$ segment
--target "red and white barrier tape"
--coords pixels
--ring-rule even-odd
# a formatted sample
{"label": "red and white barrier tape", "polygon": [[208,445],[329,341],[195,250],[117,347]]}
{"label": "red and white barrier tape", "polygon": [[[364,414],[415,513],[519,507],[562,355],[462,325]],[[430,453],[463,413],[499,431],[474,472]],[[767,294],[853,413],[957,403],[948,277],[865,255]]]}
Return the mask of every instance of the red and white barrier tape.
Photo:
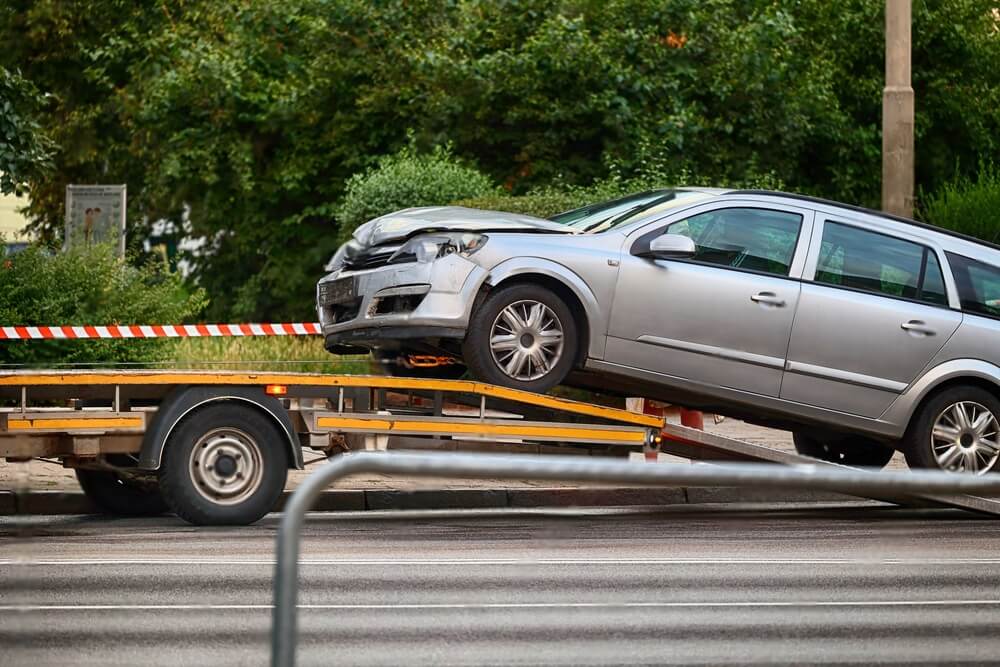
{"label": "red and white barrier tape", "polygon": [[144,339],[149,338],[281,336],[296,336],[321,335],[320,323],[254,323],[246,324],[145,325],[69,326],[0,326],[0,340],[53,339],[105,339],[128,338]]}

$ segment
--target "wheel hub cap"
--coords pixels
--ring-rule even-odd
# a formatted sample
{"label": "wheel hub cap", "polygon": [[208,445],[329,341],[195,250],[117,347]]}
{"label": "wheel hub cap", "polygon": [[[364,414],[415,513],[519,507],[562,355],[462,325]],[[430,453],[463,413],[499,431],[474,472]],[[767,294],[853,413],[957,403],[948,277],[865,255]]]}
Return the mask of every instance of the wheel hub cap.
{"label": "wheel hub cap", "polygon": [[250,436],[236,429],[224,428],[211,431],[200,438],[192,451],[190,461],[190,475],[199,493],[214,503],[228,505],[239,503],[254,493],[260,487],[263,470],[260,448]]}
{"label": "wheel hub cap", "polygon": [[531,381],[545,376],[559,361],[563,352],[563,327],[555,313],[547,305],[531,300],[524,300],[510,304],[501,311],[494,322],[491,331],[490,348],[495,363],[508,376],[519,381]]}
{"label": "wheel hub cap", "polygon": [[982,474],[992,469],[1000,456],[1000,424],[994,414],[983,405],[969,401],[954,403],[941,412],[934,423],[931,438],[931,446],[938,465],[944,470]]}

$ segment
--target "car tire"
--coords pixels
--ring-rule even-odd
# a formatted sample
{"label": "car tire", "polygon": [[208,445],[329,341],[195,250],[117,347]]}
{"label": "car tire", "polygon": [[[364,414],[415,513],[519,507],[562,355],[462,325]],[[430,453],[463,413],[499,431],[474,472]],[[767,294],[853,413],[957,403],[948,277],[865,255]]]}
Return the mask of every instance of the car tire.
{"label": "car tire", "polygon": [[131,480],[114,471],[76,468],[75,473],[78,481],[86,497],[104,513],[122,516],[155,516],[168,512],[168,507],[155,483],[144,484]]}
{"label": "car tire", "polygon": [[[904,451],[908,465],[916,469],[934,469],[981,474],[997,470],[1000,464],[1000,399],[985,389],[974,386],[955,386],[947,389],[927,400],[913,417],[904,440]],[[982,432],[977,435],[974,423],[980,418],[984,419]],[[968,428],[961,427],[959,409],[963,409]],[[953,441],[943,436],[952,435],[950,429],[955,429]]]}
{"label": "car tire", "polygon": [[463,346],[463,355],[467,366],[475,377],[486,382],[533,392],[545,392],[561,383],[573,367],[578,347],[576,325],[571,310],[558,295],[543,286],[522,283],[498,288],[489,294],[472,315]]}
{"label": "car tire", "polygon": [[795,432],[793,436],[794,447],[799,454],[824,461],[852,467],[883,468],[893,457],[895,450],[877,441],[859,436],[836,434],[822,435],[800,432]]}
{"label": "car tire", "polygon": [[160,472],[161,489],[168,506],[181,518],[195,525],[245,525],[255,522],[274,508],[285,485],[289,463],[287,437],[268,416],[251,407],[231,402],[224,402],[200,409],[184,418],[175,428],[166,442]]}

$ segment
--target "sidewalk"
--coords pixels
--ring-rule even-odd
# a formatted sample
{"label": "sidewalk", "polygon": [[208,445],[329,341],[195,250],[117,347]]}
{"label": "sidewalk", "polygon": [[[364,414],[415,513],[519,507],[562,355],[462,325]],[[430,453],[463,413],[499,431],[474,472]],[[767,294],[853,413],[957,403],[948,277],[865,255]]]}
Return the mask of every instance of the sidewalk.
{"label": "sidewalk", "polygon": [[[569,483],[517,480],[468,480],[448,478],[414,478],[368,474],[348,478],[326,493],[316,509],[385,509],[483,507],[523,507],[577,505],[621,505],[751,501],[801,502],[807,500],[839,500],[847,497],[827,493],[811,495],[807,493],[768,495],[736,489],[662,489],[596,488],[580,489]],[[0,460],[0,514],[21,513],[75,513],[85,511],[87,507],[73,471],[54,464],[35,460],[28,463],[10,463]],[[790,433],[729,420],[716,424],[708,417],[705,431],[786,451],[794,451]],[[315,468],[309,465],[303,470],[289,471],[286,493],[295,489]],[[898,453],[889,464],[889,468],[906,467]]]}

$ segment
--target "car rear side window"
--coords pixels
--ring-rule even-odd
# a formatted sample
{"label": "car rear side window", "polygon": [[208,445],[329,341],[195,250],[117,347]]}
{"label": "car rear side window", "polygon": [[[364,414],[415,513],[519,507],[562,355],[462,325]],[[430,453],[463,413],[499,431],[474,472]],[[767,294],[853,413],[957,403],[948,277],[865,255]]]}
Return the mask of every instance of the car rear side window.
{"label": "car rear side window", "polygon": [[784,276],[788,275],[803,217],[797,214],[765,209],[747,208],[726,208],[699,214],[672,224],[666,229],[667,233],[683,235],[692,239],[696,246],[696,254],[692,257],[692,261]]}
{"label": "car rear side window", "polygon": [[948,253],[948,259],[954,275],[963,311],[1000,318],[1000,268],[959,255]]}
{"label": "car rear side window", "polygon": [[844,224],[826,221],[815,279],[816,282],[946,306],[947,300],[941,268],[935,253],[926,246]]}

